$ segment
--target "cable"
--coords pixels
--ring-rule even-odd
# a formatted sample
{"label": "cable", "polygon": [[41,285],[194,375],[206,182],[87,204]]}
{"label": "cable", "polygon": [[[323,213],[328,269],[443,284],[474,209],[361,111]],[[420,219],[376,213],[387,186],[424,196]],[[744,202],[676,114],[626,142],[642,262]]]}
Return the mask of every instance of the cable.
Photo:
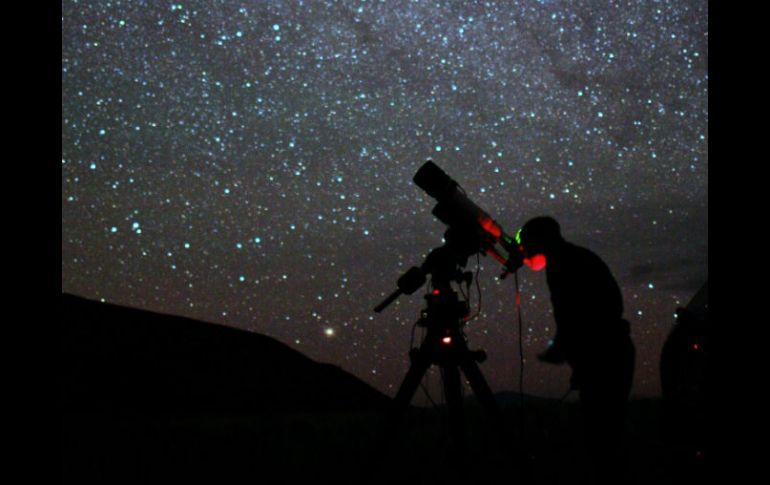
{"label": "cable", "polygon": [[470,301],[469,291],[467,294],[463,288],[462,283],[461,281],[458,285],[458,288],[464,300],[465,301],[469,303]]}
{"label": "cable", "polygon": [[479,271],[481,268],[481,258],[477,252],[476,255],[476,276],[472,279],[476,280],[476,292],[479,296],[479,309],[476,313],[476,317],[472,317],[474,318],[478,317],[481,313],[481,285],[479,282]]}
{"label": "cable", "polygon": [[409,348],[411,352],[412,347],[413,349],[414,347],[414,340],[415,330],[419,322],[420,321],[417,321],[413,324],[411,332],[410,344]]}
{"label": "cable", "polygon": [[[431,396],[424,382],[425,378],[426,378],[428,373],[423,376],[423,380],[420,381],[420,386],[424,393],[427,398],[433,406],[434,408],[438,407],[436,403]],[[413,324],[411,332],[410,343],[410,351],[414,346],[414,341],[415,331],[418,325],[419,321],[418,321]]]}
{"label": "cable", "polygon": [[424,380],[420,382],[420,386],[424,393],[427,398],[433,406],[435,408],[433,409],[438,408],[438,406],[429,393],[429,392],[427,388],[424,383]]}
{"label": "cable", "polygon": [[480,315],[482,306],[482,294],[478,277],[480,269],[480,254],[478,253],[476,254],[477,260],[477,264],[474,278],[477,290],[478,300],[478,307],[477,311],[474,315],[470,316],[465,319],[464,324],[466,324],[475,319]]}
{"label": "cable", "polygon": [[522,418],[522,432],[524,427],[524,394],[523,390],[524,376],[524,363],[525,365],[523,350],[523,324],[521,308],[521,296],[519,286],[518,271],[514,272],[515,280],[516,304],[517,308],[518,320],[519,348],[520,364],[519,389]]}

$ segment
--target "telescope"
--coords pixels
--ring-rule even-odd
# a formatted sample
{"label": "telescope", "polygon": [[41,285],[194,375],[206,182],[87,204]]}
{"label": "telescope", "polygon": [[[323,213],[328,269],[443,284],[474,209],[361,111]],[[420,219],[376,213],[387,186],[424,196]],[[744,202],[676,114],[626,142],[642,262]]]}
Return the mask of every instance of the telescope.
{"label": "telescope", "polygon": [[443,280],[450,281],[452,275],[443,275],[437,278],[440,268],[446,268],[445,264],[436,264],[437,260],[445,261],[449,258],[460,267],[465,266],[468,257],[478,253],[489,255],[506,268],[502,277],[517,270],[522,266],[524,260],[515,238],[507,234],[503,229],[490,215],[469,199],[461,186],[431,160],[427,160],[417,172],[413,178],[414,183],[437,201],[432,213],[437,219],[448,226],[444,236],[445,243],[442,247],[434,249],[420,267],[412,267],[397,282],[398,289],[373,310],[379,313],[402,294],[411,295],[426,282],[426,276],[430,273],[434,284]]}
{"label": "telescope", "polygon": [[[501,414],[497,402],[478,365],[487,358],[484,350],[471,350],[463,329],[469,318],[470,307],[468,295],[462,291],[462,282],[469,287],[474,278],[473,273],[464,271],[469,256],[481,254],[490,255],[506,267],[506,272],[516,271],[522,265],[523,257],[518,245],[491,216],[470,200],[459,185],[433,162],[429,159],[414,176],[413,181],[438,202],[431,213],[447,226],[443,245],[435,248],[427,255],[421,266],[412,267],[398,279],[398,289],[375,308],[375,312],[380,312],[402,294],[412,294],[425,284],[430,276],[429,290],[424,297],[428,306],[421,311],[421,318],[414,324],[426,330],[420,347],[409,350],[410,367],[393,400],[387,428],[391,433],[401,419],[430,366],[435,365],[440,368],[444,393],[447,403],[451,441],[455,454],[461,456],[465,438],[461,372],[465,376],[482,407],[497,424],[492,428],[500,430]],[[464,299],[460,298],[451,283],[456,283]]]}

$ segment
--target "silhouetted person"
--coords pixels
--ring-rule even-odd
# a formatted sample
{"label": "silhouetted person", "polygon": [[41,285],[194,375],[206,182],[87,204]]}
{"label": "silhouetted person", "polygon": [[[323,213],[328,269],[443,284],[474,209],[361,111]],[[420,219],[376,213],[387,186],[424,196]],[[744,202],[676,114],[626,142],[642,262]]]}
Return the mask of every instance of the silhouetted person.
{"label": "silhouetted person", "polygon": [[578,390],[583,414],[587,449],[595,475],[595,483],[624,483],[625,455],[625,414],[634,371],[635,351],[630,336],[629,323],[622,318],[623,300],[619,286],[605,263],[592,251],[568,242],[562,236],[558,222],[551,217],[535,217],[523,226],[519,235],[520,247],[529,266],[537,271],[545,264],[547,282],[550,292],[556,329],[552,345],[537,357],[542,361],[555,364],[567,363],[572,368],[571,387]]}

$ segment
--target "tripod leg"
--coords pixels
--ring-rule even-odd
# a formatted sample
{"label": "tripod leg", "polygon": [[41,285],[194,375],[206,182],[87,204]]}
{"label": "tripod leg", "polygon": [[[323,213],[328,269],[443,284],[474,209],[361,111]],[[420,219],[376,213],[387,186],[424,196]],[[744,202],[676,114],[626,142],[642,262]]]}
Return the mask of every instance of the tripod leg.
{"label": "tripod leg", "polygon": [[449,425],[451,441],[451,450],[458,457],[462,456],[464,450],[465,440],[465,426],[463,412],[464,404],[462,398],[460,371],[456,365],[441,365],[445,395],[447,403],[449,418]]}
{"label": "tripod leg", "polygon": [[531,472],[530,463],[525,452],[520,447],[506,439],[505,425],[502,412],[488,384],[484,378],[475,360],[467,357],[461,364],[461,368],[469,382],[478,400],[488,417],[487,426],[487,431],[490,461],[499,463],[501,467],[517,474],[523,483],[530,483]]}
{"label": "tripod leg", "polygon": [[426,372],[431,365],[431,361],[425,350],[422,348],[414,354],[410,367],[392,403],[391,413],[391,420],[399,419],[407,409]]}
{"label": "tripod leg", "polygon": [[395,396],[384,418],[379,424],[376,443],[366,462],[362,466],[361,470],[360,483],[388,483],[392,481],[387,478],[398,471],[391,466],[393,461],[392,454],[399,451],[394,446],[399,435],[403,430],[403,418],[425,374],[432,363],[424,347],[412,354],[412,361],[410,367]]}
{"label": "tripod leg", "polygon": [[484,378],[476,362],[470,358],[465,358],[461,364],[462,370],[469,382],[473,391],[481,405],[484,409],[491,419],[499,423],[502,417],[499,406],[488,384]]}

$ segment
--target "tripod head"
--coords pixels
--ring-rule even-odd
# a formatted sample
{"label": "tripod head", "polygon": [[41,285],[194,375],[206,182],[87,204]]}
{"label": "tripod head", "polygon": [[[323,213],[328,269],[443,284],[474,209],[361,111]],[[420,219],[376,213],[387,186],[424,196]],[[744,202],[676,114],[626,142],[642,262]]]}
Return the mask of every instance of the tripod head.
{"label": "tripod head", "polygon": [[469,285],[472,280],[472,273],[463,271],[469,257],[479,252],[481,241],[473,238],[471,233],[466,233],[455,228],[451,228],[446,231],[444,236],[445,244],[435,248],[427,255],[422,265],[418,267],[414,266],[398,279],[397,283],[398,289],[376,307],[374,311],[379,313],[402,294],[411,295],[426,283],[429,275],[434,294],[453,292],[451,282],[461,283],[466,281]]}
{"label": "tripod head", "polygon": [[[426,275],[430,277],[429,289],[424,297],[428,306],[421,311],[417,325],[426,329],[425,339],[422,348],[423,352],[433,363],[452,362],[466,354],[480,363],[487,357],[483,351],[468,351],[464,333],[462,328],[470,312],[470,307],[467,298],[461,299],[451,283],[459,285],[466,284],[469,288],[473,278],[473,272],[463,270],[469,256],[476,253],[474,244],[466,238],[447,231],[444,245],[434,249],[429,253],[421,267],[414,267],[403,277],[399,281],[399,286],[409,291],[415,291],[425,283]],[[413,357],[418,350],[413,348],[411,353]]]}

